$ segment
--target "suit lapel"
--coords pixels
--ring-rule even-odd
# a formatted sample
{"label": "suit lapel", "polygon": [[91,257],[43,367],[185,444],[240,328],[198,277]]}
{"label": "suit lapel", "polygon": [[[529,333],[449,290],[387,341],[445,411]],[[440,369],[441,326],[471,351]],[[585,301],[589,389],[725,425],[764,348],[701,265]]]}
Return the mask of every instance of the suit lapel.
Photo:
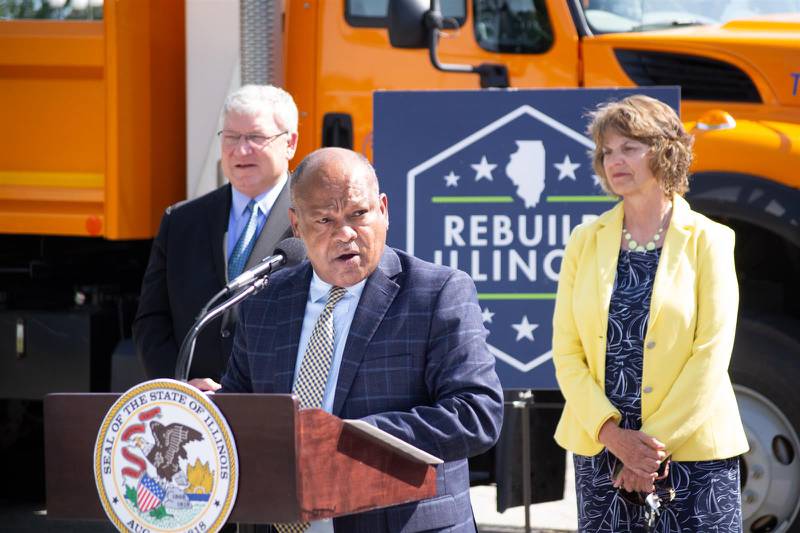
{"label": "suit lapel", "polygon": [[379,266],[367,280],[356,310],[349,332],[345,346],[338,378],[332,413],[338,416],[348,395],[359,366],[369,344],[400,289],[399,285],[394,280],[395,276],[401,271],[400,261],[396,253],[390,248],[386,246]]}
{"label": "suit lapel", "polygon": [[285,285],[285,289],[280,295],[276,295],[276,299],[279,303],[279,308],[288,322],[279,320],[274,344],[276,353],[275,383],[276,393],[289,393],[292,389],[298,349],[304,318],[312,272],[310,264],[306,262],[292,278],[291,282]]}
{"label": "suit lapel", "polygon": [[[615,278],[621,238],[623,216],[622,201],[615,208],[603,215],[601,220],[602,228],[596,233],[596,272],[599,301],[601,305],[600,316],[607,316]],[[607,324],[601,324],[602,332],[607,328]]]}
{"label": "suit lapel", "polygon": [[669,297],[674,278],[678,271],[681,257],[691,235],[693,223],[688,204],[684,199],[676,195],[673,199],[673,210],[669,226],[666,235],[654,282],[648,324],[648,328],[652,327],[664,303]]}
{"label": "suit lapel", "polygon": [[287,178],[283,188],[276,199],[271,209],[264,226],[257,238],[256,242],[244,268],[248,269],[254,266],[264,258],[272,254],[276,245],[286,235],[289,225],[287,212],[290,205],[290,182]]}
{"label": "suit lapel", "polygon": [[211,229],[210,234],[210,244],[212,248],[212,255],[216,274],[221,286],[223,286],[227,283],[226,274],[226,259],[225,255],[226,245],[226,235],[229,219],[232,199],[231,190],[231,185],[229,184],[218,190],[219,196],[216,200],[214,208],[210,218]]}

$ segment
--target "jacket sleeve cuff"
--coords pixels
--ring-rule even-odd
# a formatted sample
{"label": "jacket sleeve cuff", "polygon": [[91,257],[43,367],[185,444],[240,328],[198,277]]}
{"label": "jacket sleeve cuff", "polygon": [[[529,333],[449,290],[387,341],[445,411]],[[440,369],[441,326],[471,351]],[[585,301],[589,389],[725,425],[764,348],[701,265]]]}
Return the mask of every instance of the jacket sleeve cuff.
{"label": "jacket sleeve cuff", "polygon": [[600,444],[599,435],[600,431],[604,425],[608,420],[613,420],[615,424],[619,424],[621,420],[621,414],[617,411],[609,413],[601,419],[600,423],[596,426],[593,435],[594,440]]}

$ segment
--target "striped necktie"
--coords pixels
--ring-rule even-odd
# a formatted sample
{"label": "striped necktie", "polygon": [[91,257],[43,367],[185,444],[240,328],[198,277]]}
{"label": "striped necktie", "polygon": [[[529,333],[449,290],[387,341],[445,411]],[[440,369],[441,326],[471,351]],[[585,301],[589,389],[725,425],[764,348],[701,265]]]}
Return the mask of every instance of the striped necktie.
{"label": "striped necktie", "polygon": [[[323,398],[329,376],[334,347],[335,334],[333,320],[333,311],[336,304],[346,293],[346,289],[335,286],[330,289],[327,302],[315,324],[292,391],[300,398],[300,408],[317,408],[322,407]],[[279,533],[303,533],[309,527],[308,523],[273,524]]]}
{"label": "striped necktie", "polygon": [[241,234],[229,258],[228,265],[228,280],[232,280],[242,273],[256,241],[256,234],[258,226],[258,220],[259,208],[254,199],[251,199],[246,208],[244,214],[251,213],[247,225]]}

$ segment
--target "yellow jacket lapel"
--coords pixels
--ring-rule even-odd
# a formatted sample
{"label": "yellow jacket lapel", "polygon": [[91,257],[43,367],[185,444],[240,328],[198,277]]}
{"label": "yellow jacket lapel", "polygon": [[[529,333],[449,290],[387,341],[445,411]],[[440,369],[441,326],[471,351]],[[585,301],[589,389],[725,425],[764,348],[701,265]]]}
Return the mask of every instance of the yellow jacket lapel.
{"label": "yellow jacket lapel", "polygon": [[664,303],[672,294],[673,281],[679,269],[681,260],[686,260],[683,251],[691,236],[693,223],[688,203],[679,196],[675,195],[673,199],[673,210],[669,226],[666,233],[665,239],[654,282],[651,300],[651,305],[648,323],[648,329],[652,328]]}
{"label": "yellow jacket lapel", "polygon": [[[597,268],[597,282],[599,302],[599,310],[600,316],[605,316],[607,322],[607,314],[615,278],[620,246],[623,220],[622,201],[612,209],[600,217],[598,221],[601,227],[596,234],[597,250],[596,254]],[[604,333],[607,325],[605,322],[602,326],[602,333]]]}

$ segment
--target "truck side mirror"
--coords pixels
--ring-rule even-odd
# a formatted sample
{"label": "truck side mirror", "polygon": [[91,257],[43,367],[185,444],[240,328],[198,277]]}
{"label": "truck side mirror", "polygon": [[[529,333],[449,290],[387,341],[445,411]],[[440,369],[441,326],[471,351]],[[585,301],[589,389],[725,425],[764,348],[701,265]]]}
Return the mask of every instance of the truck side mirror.
{"label": "truck side mirror", "polygon": [[398,48],[428,48],[429,32],[425,20],[426,14],[431,7],[429,0],[390,0],[387,13],[389,38],[391,46]]}
{"label": "truck side mirror", "polygon": [[435,68],[443,72],[460,73],[473,73],[479,75],[481,88],[509,88],[508,70],[504,64],[485,63],[476,66],[464,64],[445,64],[440,62],[438,56],[438,44],[441,30],[445,29],[448,19],[444,19],[441,12],[439,0],[390,0],[387,13],[389,37],[391,45],[398,48],[428,48],[430,61]]}

